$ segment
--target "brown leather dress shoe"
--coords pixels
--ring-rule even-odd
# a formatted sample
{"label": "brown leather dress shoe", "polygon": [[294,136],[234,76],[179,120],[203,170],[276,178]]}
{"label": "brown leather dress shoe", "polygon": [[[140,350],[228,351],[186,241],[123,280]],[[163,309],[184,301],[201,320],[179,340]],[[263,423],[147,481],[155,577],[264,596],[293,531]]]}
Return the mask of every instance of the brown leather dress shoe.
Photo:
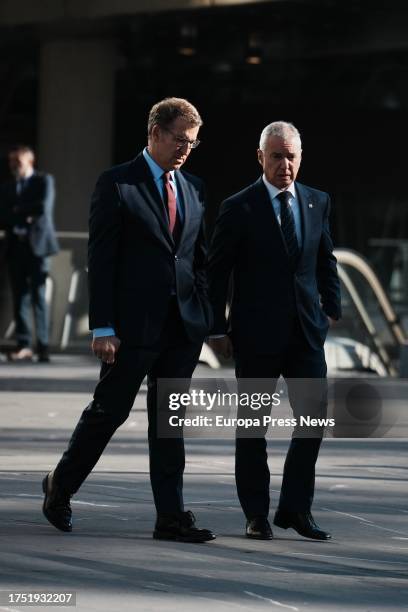
{"label": "brown leather dress shoe", "polygon": [[195,526],[195,518],[191,510],[174,515],[158,515],[153,535],[153,539],[198,543],[214,540],[216,537],[210,530],[204,529],[200,529]]}
{"label": "brown leather dress shoe", "polygon": [[273,539],[273,533],[269,522],[266,517],[259,516],[247,520],[245,536],[252,539],[269,540]]}
{"label": "brown leather dress shoe", "polygon": [[70,502],[71,495],[62,492],[53,482],[52,475],[48,473],[42,482],[42,488],[45,495],[43,505],[43,513],[49,522],[58,529],[65,532],[72,532],[72,512]]}
{"label": "brown leather dress shoe", "polygon": [[284,529],[292,528],[304,537],[319,540],[328,540],[332,538],[331,534],[322,530],[315,522],[311,513],[311,512],[304,513],[292,512],[278,509],[275,514],[273,524]]}

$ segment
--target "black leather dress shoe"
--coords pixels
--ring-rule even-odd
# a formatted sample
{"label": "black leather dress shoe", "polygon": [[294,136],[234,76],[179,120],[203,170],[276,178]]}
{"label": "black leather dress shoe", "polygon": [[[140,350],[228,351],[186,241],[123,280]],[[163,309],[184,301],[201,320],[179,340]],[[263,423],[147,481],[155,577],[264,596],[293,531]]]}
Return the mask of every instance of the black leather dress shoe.
{"label": "black leather dress shoe", "polygon": [[273,524],[284,529],[292,528],[304,537],[319,540],[328,540],[332,538],[331,534],[320,529],[315,522],[311,513],[310,512],[304,513],[290,512],[278,509],[275,514]]}
{"label": "black leather dress shoe", "polygon": [[47,344],[39,343],[37,345],[37,362],[40,363],[49,363],[50,361],[49,347]]}
{"label": "black leather dress shoe", "polygon": [[178,541],[183,542],[202,543],[208,541],[214,540],[216,536],[209,530],[205,529],[200,529],[195,526],[195,518],[191,510],[174,515],[158,515],[153,536],[154,539]]}
{"label": "black leather dress shoe", "polygon": [[49,522],[54,526],[64,532],[72,532],[72,512],[70,504],[71,495],[64,493],[54,484],[51,476],[48,473],[42,482],[42,488],[45,495],[43,505],[43,513]]}
{"label": "black leather dress shoe", "polygon": [[50,356],[48,351],[42,351],[38,353],[37,362],[40,363],[48,363],[51,361]]}
{"label": "black leather dress shoe", "polygon": [[273,533],[269,522],[266,517],[255,517],[248,520],[246,526],[246,537],[253,539],[268,540],[273,539]]}

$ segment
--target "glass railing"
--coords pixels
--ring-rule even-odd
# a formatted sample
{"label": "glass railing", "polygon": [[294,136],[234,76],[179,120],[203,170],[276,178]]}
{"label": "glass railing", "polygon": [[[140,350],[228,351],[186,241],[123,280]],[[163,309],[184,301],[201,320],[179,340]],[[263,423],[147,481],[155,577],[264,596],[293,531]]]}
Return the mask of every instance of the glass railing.
{"label": "glass railing", "polygon": [[343,319],[331,330],[331,335],[351,338],[367,346],[374,351],[389,375],[396,375],[398,371],[398,360],[400,356],[401,347],[405,346],[407,338],[394,306],[391,301],[380,280],[368,261],[358,253],[347,249],[337,249],[335,253],[338,263],[339,276],[341,281],[342,293]]}

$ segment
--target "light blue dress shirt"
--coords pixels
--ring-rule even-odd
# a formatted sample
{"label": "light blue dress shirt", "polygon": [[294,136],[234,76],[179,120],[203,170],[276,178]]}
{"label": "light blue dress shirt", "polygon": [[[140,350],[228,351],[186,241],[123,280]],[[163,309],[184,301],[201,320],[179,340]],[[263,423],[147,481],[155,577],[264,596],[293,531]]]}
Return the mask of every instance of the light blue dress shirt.
{"label": "light blue dress shirt", "polygon": [[[143,151],[143,155],[148,165],[153,176],[153,178],[160,195],[164,202],[165,193],[164,182],[162,176],[165,171],[158,165],[148,152],[146,147]],[[176,201],[177,209],[181,223],[184,219],[184,212],[181,194],[178,194],[177,183],[175,177],[175,173],[173,169],[170,173],[170,183],[176,197]]]}
{"label": "light blue dress shirt", "polygon": [[[148,152],[146,147],[143,151],[144,158],[148,165],[153,177],[155,183],[161,197],[164,200],[165,195],[164,190],[165,190],[164,183],[162,176],[165,171],[158,165]],[[183,222],[184,218],[184,212],[181,194],[178,194],[174,170],[170,172],[170,183],[176,197],[176,203],[180,221]],[[110,327],[105,327],[103,328],[95,328],[93,331],[93,338],[116,335],[114,329]]]}
{"label": "light blue dress shirt", "polygon": [[[295,229],[299,247],[299,250],[302,246],[303,242],[301,217],[300,206],[294,183],[293,183],[286,189],[290,194],[290,198],[289,203],[294,217]],[[277,220],[278,220],[279,226],[281,222],[280,217],[280,201],[277,197],[282,190],[269,183],[264,174],[262,178],[268,191]]]}

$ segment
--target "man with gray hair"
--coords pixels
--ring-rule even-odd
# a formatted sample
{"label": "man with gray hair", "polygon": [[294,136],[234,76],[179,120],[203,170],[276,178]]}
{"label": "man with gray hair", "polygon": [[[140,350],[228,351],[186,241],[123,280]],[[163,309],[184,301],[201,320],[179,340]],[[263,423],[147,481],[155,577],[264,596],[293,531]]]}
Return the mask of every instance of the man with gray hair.
{"label": "man with gray hair", "polygon": [[89,322],[93,335],[92,350],[102,362],[100,376],[93,398],[82,414],[65,452],[54,470],[45,476],[43,483],[44,498],[43,511],[49,522],[62,531],[72,531],[70,498],[79,488],[94,467],[116,429],[127,419],[142,382],[147,374],[147,401],[150,478],[157,515],[153,538],[186,542],[204,542],[216,538],[210,530],[197,528],[192,511],[185,511],[183,502],[184,442],[182,436],[172,438],[160,436],[158,429],[158,379],[190,379],[197,363],[204,339],[212,323],[212,313],[208,298],[205,268],[206,248],[204,232],[204,188],[201,180],[180,170],[192,151],[199,145],[198,134],[202,121],[197,109],[185,99],[166,98],[153,106],[149,113],[147,146],[133,160],[105,171],[99,178],[92,198],[89,223],[88,267],[89,287]]}
{"label": "man with gray hair", "polygon": [[[341,316],[340,289],[329,226],[330,199],[326,193],[296,182],[302,154],[300,133],[291,123],[280,121],[267,125],[262,132],[257,154],[264,173],[256,182],[223,202],[218,215],[209,255],[209,287],[215,322],[210,343],[213,349],[226,357],[234,354],[237,378],[241,384],[249,384],[247,379],[269,379],[273,388],[281,374],[288,384],[289,397],[295,418],[304,411],[304,399],[294,379],[319,379],[323,381],[317,409],[326,408],[325,383],[327,371],[323,346],[329,325]],[[332,536],[317,526],[311,513],[315,479],[315,466],[321,441],[322,430],[303,437],[296,426],[287,454],[278,508],[273,523],[284,529],[291,527],[304,537],[326,540]],[[270,474],[267,463],[265,429],[259,435],[248,437],[237,431],[236,446],[236,480],[239,499],[247,520],[246,537],[258,539],[271,539],[273,535],[268,519]],[[229,322],[225,317],[230,275],[233,275],[233,293]]]}

